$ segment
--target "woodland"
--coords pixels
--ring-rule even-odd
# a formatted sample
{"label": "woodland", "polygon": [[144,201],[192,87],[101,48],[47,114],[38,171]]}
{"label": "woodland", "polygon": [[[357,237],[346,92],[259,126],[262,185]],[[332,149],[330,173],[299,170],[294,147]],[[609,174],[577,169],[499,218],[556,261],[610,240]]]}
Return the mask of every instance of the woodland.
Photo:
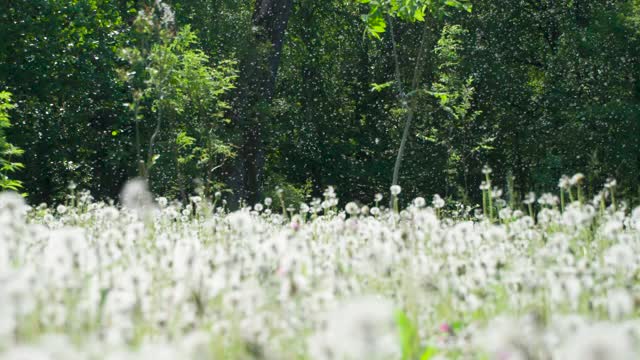
{"label": "woodland", "polygon": [[221,190],[235,205],[241,200],[251,204],[282,189],[294,204],[333,186],[346,198],[364,202],[394,184],[402,185],[404,199],[437,193],[448,199],[478,203],[482,166],[491,165],[495,180],[517,199],[527,191],[553,191],[561,174],[585,173],[587,189],[594,193],[609,177],[616,178],[624,197],[638,199],[640,163],[640,3],[629,0],[405,0],[166,0],[34,0],[0,2],[0,59],[2,187],[23,192],[35,203],[62,200],[72,184],[88,190],[98,199],[115,198],[127,179],[137,176],[148,177],[152,192],[183,200],[197,189],[209,195]]}

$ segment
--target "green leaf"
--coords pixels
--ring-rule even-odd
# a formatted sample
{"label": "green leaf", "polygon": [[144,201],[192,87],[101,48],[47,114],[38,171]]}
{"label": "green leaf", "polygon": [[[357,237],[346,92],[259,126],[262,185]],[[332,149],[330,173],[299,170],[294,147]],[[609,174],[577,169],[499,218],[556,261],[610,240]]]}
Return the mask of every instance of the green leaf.
{"label": "green leaf", "polygon": [[420,360],[429,360],[433,358],[438,353],[438,349],[432,346],[428,346],[423,353],[420,358]]}
{"label": "green leaf", "polygon": [[368,15],[363,15],[362,18],[366,24],[367,31],[370,36],[377,39],[381,39],[380,35],[386,31],[386,23],[384,19],[380,13],[377,7],[373,9]]}
{"label": "green leaf", "polygon": [[455,321],[450,324],[450,325],[454,332],[458,332],[462,330],[464,326],[464,323],[461,321]]}
{"label": "green leaf", "polygon": [[458,8],[462,7],[462,5],[459,1],[455,0],[446,0],[445,3],[445,5],[453,7]]}
{"label": "green leaf", "polygon": [[426,6],[422,6],[424,7],[417,9],[415,13],[414,14],[414,20],[418,21],[422,21],[421,22],[425,20],[426,10]]}
{"label": "green leaf", "polygon": [[149,164],[148,168],[150,169],[156,165],[157,161],[160,157],[161,155],[159,154],[155,154],[157,155],[153,155],[151,159],[151,164]]}
{"label": "green leaf", "polygon": [[395,81],[388,81],[390,82],[382,83],[383,84],[372,83],[371,86],[372,86],[371,91],[374,92],[372,91],[380,92],[386,88],[390,87],[394,82]]}
{"label": "green leaf", "polygon": [[401,343],[402,353],[402,360],[408,360],[413,359],[419,345],[419,339],[417,329],[415,326],[405,313],[399,310],[396,315],[396,322],[399,330],[399,334]]}

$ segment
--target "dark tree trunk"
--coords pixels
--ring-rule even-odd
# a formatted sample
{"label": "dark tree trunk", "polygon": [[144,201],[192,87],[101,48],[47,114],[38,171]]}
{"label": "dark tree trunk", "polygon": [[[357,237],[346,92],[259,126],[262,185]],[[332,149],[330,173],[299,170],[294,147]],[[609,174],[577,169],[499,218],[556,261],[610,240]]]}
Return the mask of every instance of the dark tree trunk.
{"label": "dark tree trunk", "polygon": [[293,0],[256,0],[252,21],[252,38],[249,50],[240,65],[240,77],[234,103],[233,120],[240,127],[241,137],[236,161],[232,176],[232,187],[234,191],[233,207],[240,201],[244,200],[251,204],[258,200],[261,190],[263,179],[265,161],[264,146],[264,126],[269,114],[269,107],[273,98],[281,54],[285,38],[285,33],[292,10]]}

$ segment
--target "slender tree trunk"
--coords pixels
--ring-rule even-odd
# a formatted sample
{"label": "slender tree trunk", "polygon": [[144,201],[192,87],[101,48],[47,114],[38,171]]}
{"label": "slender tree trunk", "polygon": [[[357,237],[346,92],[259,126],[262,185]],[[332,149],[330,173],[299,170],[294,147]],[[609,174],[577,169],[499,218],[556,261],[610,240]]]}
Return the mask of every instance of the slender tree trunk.
{"label": "slender tree trunk", "polygon": [[160,96],[161,102],[157,105],[158,107],[156,115],[156,126],[152,135],[150,139],[148,148],[147,153],[147,161],[144,167],[145,178],[149,179],[150,175],[150,169],[153,165],[154,157],[154,152],[155,142],[160,133],[162,124],[162,103],[163,95],[161,92]]}
{"label": "slender tree trunk", "polygon": [[234,106],[234,121],[239,125],[242,137],[232,178],[232,186],[234,190],[234,205],[244,199],[250,203],[256,202],[260,194],[263,177],[265,160],[264,149],[264,125],[268,117],[268,110],[274,94],[276,82],[286,30],[293,5],[293,0],[256,0],[252,21],[253,37],[251,47],[246,59],[241,62],[241,76]]}
{"label": "slender tree trunk", "polygon": [[405,93],[403,87],[399,60],[392,19],[390,17],[388,20],[390,27],[390,33],[392,44],[393,57],[395,66],[395,82],[399,93],[399,97],[406,114],[404,128],[394,167],[392,185],[397,185],[399,182],[399,176],[404,154],[415,112],[415,107],[413,102],[409,96],[417,90],[421,80],[423,68],[422,64],[425,53],[426,38],[428,34],[428,26],[425,21],[423,32],[420,41],[420,46],[413,74],[410,94]]}

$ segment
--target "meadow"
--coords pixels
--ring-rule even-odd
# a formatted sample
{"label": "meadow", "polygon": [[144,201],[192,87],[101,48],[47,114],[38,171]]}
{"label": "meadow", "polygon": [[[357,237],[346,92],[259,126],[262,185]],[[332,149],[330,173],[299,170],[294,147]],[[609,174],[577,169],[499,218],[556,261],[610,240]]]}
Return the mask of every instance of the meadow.
{"label": "meadow", "polygon": [[333,188],[326,189],[323,198],[285,207],[286,199],[276,197],[231,213],[220,193],[210,199],[196,195],[187,204],[153,197],[142,180],[131,180],[121,192],[122,205],[93,200],[91,194],[71,188],[66,204],[30,206],[17,193],[4,192],[0,196],[0,358],[13,359],[363,359],[630,360],[638,358],[640,284],[640,207],[633,209],[615,199],[615,181],[611,181],[592,199],[585,199],[580,189],[583,176],[561,179],[556,194],[528,194],[522,204],[507,201],[500,190],[483,183],[484,205],[474,209],[445,201],[437,195],[428,200],[419,197],[402,207],[398,200],[402,188],[392,186],[390,195],[376,195],[370,204],[342,203]]}
{"label": "meadow", "polygon": [[640,351],[640,0],[44,0],[0,1],[0,360],[196,359],[271,360],[639,360]]}

